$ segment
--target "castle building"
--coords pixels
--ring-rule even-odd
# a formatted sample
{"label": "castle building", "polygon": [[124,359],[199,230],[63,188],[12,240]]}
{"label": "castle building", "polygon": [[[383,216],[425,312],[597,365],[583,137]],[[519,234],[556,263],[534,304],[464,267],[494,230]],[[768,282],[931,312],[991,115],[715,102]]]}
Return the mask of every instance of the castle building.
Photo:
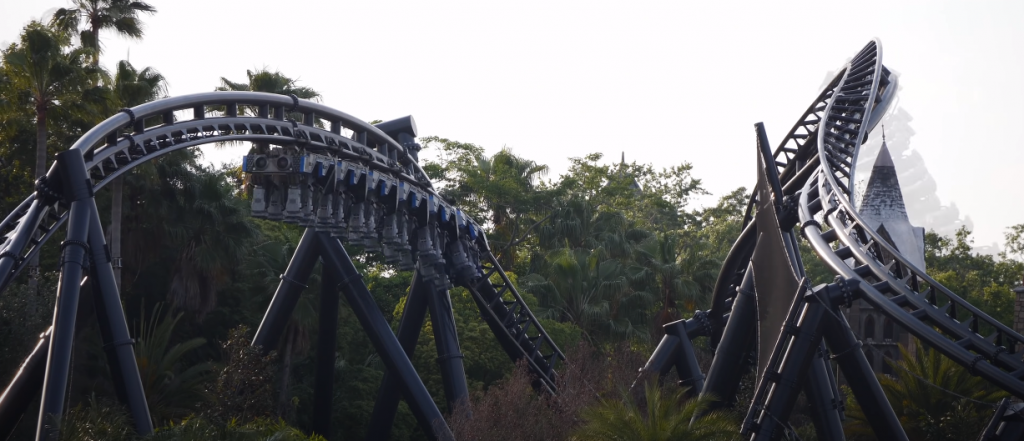
{"label": "castle building", "polygon": [[[924,229],[910,224],[896,170],[883,135],[883,143],[873,166],[866,189],[858,207],[861,219],[921,271],[925,269],[924,252]],[[876,372],[891,374],[893,370],[883,359],[900,360],[899,343],[912,351],[910,334],[896,325],[887,317],[862,300],[858,300],[847,310],[847,318],[854,333],[860,337],[864,345],[865,356]]]}

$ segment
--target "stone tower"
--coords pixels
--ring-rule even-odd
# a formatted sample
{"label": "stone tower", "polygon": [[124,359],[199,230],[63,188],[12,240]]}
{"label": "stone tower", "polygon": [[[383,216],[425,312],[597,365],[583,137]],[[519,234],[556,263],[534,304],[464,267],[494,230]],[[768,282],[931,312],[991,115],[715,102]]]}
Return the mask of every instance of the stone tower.
{"label": "stone tower", "polygon": [[[866,189],[858,208],[861,219],[921,271],[925,269],[924,252],[924,229],[910,224],[896,170],[883,136],[883,143],[873,166]],[[858,299],[846,313],[852,329],[863,340],[866,357],[876,372],[891,373],[891,369],[883,359],[899,360],[900,356],[897,344],[902,344],[912,351],[910,335],[864,301]]]}

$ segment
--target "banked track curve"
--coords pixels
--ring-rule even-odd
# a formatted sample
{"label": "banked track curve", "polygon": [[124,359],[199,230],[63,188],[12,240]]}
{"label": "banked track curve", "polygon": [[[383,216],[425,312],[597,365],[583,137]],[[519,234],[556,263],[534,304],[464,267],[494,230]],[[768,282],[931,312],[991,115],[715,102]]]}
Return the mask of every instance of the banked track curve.
{"label": "banked track curve", "polygon": [[[856,155],[876,119],[865,121],[866,109],[878,99],[878,78],[864,79],[849,74],[841,83],[840,92],[824,111],[827,130],[819,131],[817,147],[821,165],[812,179],[806,182],[799,196],[799,217],[803,233],[817,254],[841,277],[859,281],[861,298],[925,343],[969,370],[1019,398],[1024,398],[1024,362],[1021,357],[1024,337],[981,311],[928,276],[926,272],[916,267],[862,220],[850,200],[853,187],[853,166]],[[861,68],[854,64],[847,69],[853,74]],[[881,49],[876,46],[877,58],[881,59]]]}
{"label": "banked track curve", "polygon": [[[284,211],[265,217],[299,224],[384,254],[387,261],[406,269],[416,268],[420,276],[442,289],[455,285],[469,289],[480,309],[482,316],[512,361],[525,359],[539,386],[552,393],[556,392],[555,362],[566,359],[530,310],[492,254],[480,225],[440,197],[416,160],[415,124],[410,117],[378,125],[385,128],[401,127],[400,132],[386,133],[379,128],[324,105],[290,96],[253,92],[212,92],[163,99],[123,110],[94,127],[70,148],[82,151],[93,193],[130,169],[173,151],[218,142],[249,142],[291,148],[299,165],[292,167],[309,176],[309,185],[293,198],[282,190],[279,202]],[[28,196],[0,224],[0,234],[6,238],[0,245],[0,294],[69,217],[69,206],[53,188],[59,174],[56,163],[36,185],[36,192]]]}
{"label": "banked track curve", "polygon": [[[774,151],[783,191],[798,219],[803,234],[817,255],[839,276],[860,282],[860,297],[925,343],[964,367],[1017,397],[1024,398],[1024,337],[986,314],[937,282],[910,262],[862,221],[851,201],[855,158],[867,136],[884,114],[895,93],[897,79],[881,62],[881,46],[874,40],[837,73]],[[724,262],[716,284],[711,309],[706,313],[711,325],[706,333],[716,345],[727,322],[736,290],[744,276],[756,242],[756,227],[748,213],[742,232]]]}

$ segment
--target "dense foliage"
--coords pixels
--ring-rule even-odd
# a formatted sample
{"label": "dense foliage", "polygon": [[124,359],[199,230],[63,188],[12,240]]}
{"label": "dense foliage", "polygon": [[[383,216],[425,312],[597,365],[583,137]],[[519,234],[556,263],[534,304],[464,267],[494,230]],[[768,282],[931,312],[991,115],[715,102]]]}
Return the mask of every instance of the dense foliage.
{"label": "dense foliage", "polygon": [[[472,398],[473,419],[455,412],[448,422],[461,439],[583,439],[636,437],[661,439],[705,433],[710,440],[735,429],[734,414],[717,414],[690,425],[690,416],[705,403],[684,400],[679,390],[653,388],[631,397],[625,392],[660,336],[661,325],[707,308],[720,263],[739,234],[750,193],[743,187],[722,196],[714,207],[695,208],[689,202],[706,193],[689,162],[660,169],[648,164],[607,161],[598,153],[571,159],[567,172],[554,178],[545,165],[505,149],[488,156],[483,147],[435,136],[423,138],[423,166],[444,197],[483,224],[495,254],[556,343],[571,354],[559,377],[561,394],[553,398],[533,394],[526,371],[511,364],[465,289],[449,292]],[[151,439],[316,439],[310,434],[319,278],[316,270],[276,348],[253,348],[249,344],[302,232],[299,227],[249,218],[244,179],[237,168],[215,169],[204,165],[198,151],[176,151],[132,170],[96,198],[123,261],[120,288],[153,420],[161,429]],[[165,79],[153,67],[139,69],[121,60],[112,74],[99,66],[100,31],[141,38],[140,14],[156,12],[148,3],[117,0],[74,0],[74,8],[59,10],[51,24],[31,22],[18,41],[3,49],[0,67],[0,212],[6,214],[31,191],[33,179],[79,136],[115,109],[161,98],[166,92]],[[1023,275],[1024,223],[1007,232],[1007,254],[996,258],[971,252],[970,231],[960,230],[954,238],[927,235],[929,274],[1004,323],[1012,326],[1014,297],[1010,291]],[[89,291],[84,290],[63,439],[134,439],[129,418],[115,398]],[[342,303],[337,334],[334,410],[332,439],[364,437],[384,367],[350,307]],[[8,379],[50,323],[57,274],[59,240],[50,240],[40,254],[38,278],[22,274],[0,299],[0,374]],[[923,384],[900,373],[885,381],[887,391],[909,423],[915,425],[929,400],[940,399],[929,384],[963,376],[929,353],[907,354],[904,370],[930,379]],[[349,250],[386,319],[397,328],[411,277],[354,245]],[[244,83],[222,78],[216,90],[253,90],[318,99],[321,94],[278,71],[247,71]],[[427,320],[411,360],[440,408],[446,409],[431,325]],[[404,403],[392,429],[394,439],[422,439],[424,435]],[[800,248],[814,282],[830,281],[830,273],[804,244]],[[996,398],[979,384],[966,383],[964,394],[987,402]],[[963,416],[975,425],[974,414],[954,405],[934,411]],[[15,436],[30,436],[36,417],[28,414]],[[942,421],[923,428],[926,437],[945,430]],[[953,374],[934,378],[926,376],[936,364]],[[705,370],[711,354],[697,342]],[[531,415],[532,427],[514,423],[522,415]]]}

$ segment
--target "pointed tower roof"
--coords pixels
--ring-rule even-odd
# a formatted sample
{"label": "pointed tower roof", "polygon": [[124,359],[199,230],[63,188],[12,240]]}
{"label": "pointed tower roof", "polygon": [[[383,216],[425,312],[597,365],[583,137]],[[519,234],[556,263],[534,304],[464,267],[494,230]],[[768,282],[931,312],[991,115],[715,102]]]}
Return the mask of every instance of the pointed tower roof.
{"label": "pointed tower roof", "polygon": [[862,216],[879,220],[890,219],[901,219],[909,222],[901,189],[894,164],[884,139],[882,145],[871,172],[865,193],[861,201],[859,209]]}
{"label": "pointed tower roof", "polygon": [[924,255],[923,232],[910,224],[904,200],[894,164],[886,143],[883,131],[883,143],[876,159],[864,194],[858,208],[862,219],[876,232],[885,232],[884,239],[896,248],[918,268],[925,269]]}
{"label": "pointed tower roof", "polygon": [[890,167],[894,169],[895,167],[889,151],[883,136],[883,143],[880,151],[873,166],[874,168],[883,167]]}

